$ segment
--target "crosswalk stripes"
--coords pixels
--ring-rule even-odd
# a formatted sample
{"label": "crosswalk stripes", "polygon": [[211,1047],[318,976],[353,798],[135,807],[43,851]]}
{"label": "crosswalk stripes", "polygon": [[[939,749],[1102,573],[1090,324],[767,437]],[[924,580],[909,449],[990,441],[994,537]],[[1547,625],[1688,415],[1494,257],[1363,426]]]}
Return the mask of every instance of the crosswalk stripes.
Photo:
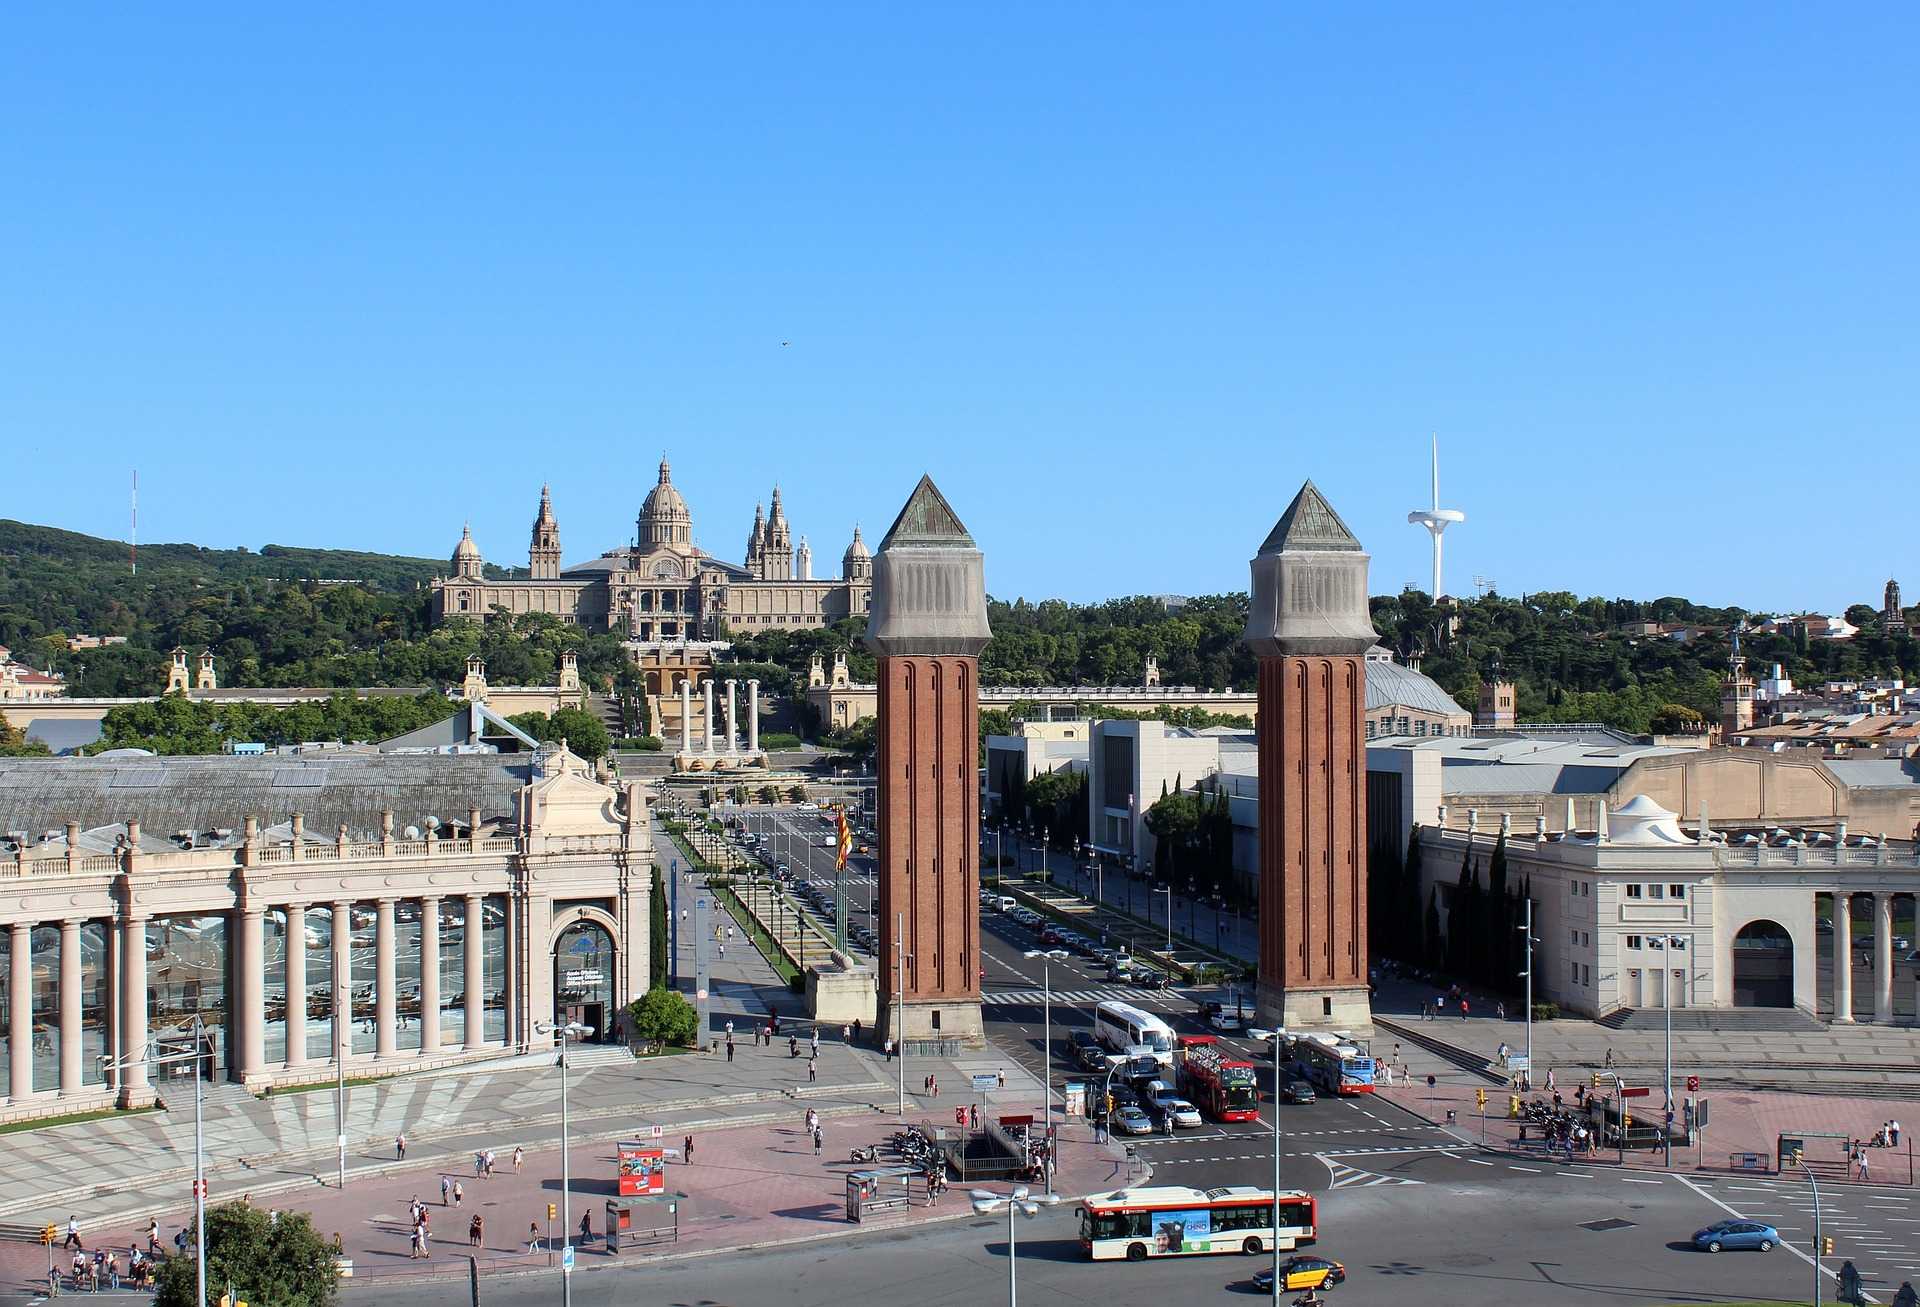
{"label": "crosswalk stripes", "polygon": [[[1138,1007],[1168,1011],[1182,1011],[1191,1008],[1190,1002],[1177,996],[1146,993],[1136,990],[1113,988],[1082,991],[1054,991],[1050,998],[1055,1005],[1091,1005],[1104,1001],[1124,1002]],[[1047,999],[1043,990],[989,990],[983,991],[981,1000],[984,1005],[1002,1005],[1039,1006]]]}
{"label": "crosswalk stripes", "polygon": [[1328,1169],[1331,1176],[1330,1188],[1336,1189],[1350,1187],[1370,1187],[1384,1185],[1417,1185],[1424,1182],[1411,1178],[1385,1175],[1359,1169],[1335,1161],[1323,1154],[1315,1155]]}

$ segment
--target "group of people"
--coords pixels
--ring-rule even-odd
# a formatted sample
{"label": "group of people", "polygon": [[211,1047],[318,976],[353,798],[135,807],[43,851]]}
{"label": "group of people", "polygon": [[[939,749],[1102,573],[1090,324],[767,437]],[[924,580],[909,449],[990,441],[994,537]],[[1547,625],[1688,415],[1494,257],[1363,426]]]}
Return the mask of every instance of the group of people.
{"label": "group of people", "polygon": [[[63,1249],[72,1251],[68,1284],[76,1291],[118,1290],[124,1281],[133,1288],[154,1288],[158,1265],[164,1258],[157,1219],[148,1218],[144,1248],[137,1242],[129,1243],[123,1264],[119,1251],[109,1248],[96,1248],[89,1254],[81,1234],[77,1216],[71,1213],[66,1226]],[[57,1295],[62,1288],[61,1268],[55,1263],[48,1269],[49,1295]],[[183,1227],[174,1238],[176,1252],[184,1253],[188,1242],[187,1230]]]}

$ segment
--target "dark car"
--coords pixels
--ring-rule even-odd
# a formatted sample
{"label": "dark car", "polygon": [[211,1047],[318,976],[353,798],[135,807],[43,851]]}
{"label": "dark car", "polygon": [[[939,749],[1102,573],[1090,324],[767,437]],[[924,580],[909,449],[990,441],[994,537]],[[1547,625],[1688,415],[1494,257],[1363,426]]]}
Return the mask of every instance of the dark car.
{"label": "dark car", "polygon": [[1282,1100],[1294,1104],[1308,1104],[1316,1101],[1316,1095],[1310,1083],[1302,1079],[1290,1079],[1284,1084],[1281,1094]]}
{"label": "dark car", "polygon": [[[1345,1276],[1344,1267],[1339,1263],[1326,1258],[1311,1256],[1295,1256],[1284,1261],[1280,1267],[1283,1291],[1288,1292],[1331,1288],[1344,1282]],[[1264,1268],[1254,1276],[1254,1287],[1258,1292],[1272,1293],[1274,1277],[1272,1268]]]}

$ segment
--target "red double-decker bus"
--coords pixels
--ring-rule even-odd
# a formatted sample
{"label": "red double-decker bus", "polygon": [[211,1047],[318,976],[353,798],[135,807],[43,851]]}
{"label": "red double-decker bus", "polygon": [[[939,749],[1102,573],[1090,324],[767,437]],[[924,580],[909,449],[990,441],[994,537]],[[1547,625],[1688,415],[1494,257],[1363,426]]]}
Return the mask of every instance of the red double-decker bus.
{"label": "red double-decker bus", "polygon": [[1248,1121],[1258,1119],[1258,1095],[1256,1069],[1252,1062],[1229,1057],[1217,1046],[1206,1044],[1187,1048],[1180,1071],[1180,1088],[1206,1115],[1220,1122]]}

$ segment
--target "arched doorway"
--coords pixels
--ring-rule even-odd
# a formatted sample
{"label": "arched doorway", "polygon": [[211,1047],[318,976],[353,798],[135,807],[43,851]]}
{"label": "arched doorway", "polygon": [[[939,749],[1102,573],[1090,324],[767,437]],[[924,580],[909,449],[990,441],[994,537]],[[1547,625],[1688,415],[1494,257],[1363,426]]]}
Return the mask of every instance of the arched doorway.
{"label": "arched doorway", "polygon": [[606,1041],[613,1036],[616,955],[611,935],[598,921],[582,918],[565,927],[554,946],[554,1020],[563,1023],[576,1021],[593,1028],[593,1041]]}
{"label": "arched doorway", "polygon": [[1746,925],[1736,934],[1732,946],[1733,1002],[1736,1007],[1789,1008],[1793,1006],[1793,942],[1785,928],[1770,920],[1757,920]]}

